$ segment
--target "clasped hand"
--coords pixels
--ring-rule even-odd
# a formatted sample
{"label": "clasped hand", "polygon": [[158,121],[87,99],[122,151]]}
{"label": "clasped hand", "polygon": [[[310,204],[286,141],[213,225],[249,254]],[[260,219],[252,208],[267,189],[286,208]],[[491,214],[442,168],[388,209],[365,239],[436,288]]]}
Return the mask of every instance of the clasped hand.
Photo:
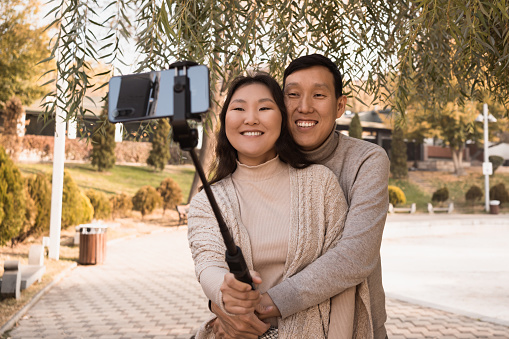
{"label": "clasped hand", "polygon": [[[267,331],[270,325],[262,321],[264,319],[280,316],[279,311],[268,294],[264,293],[263,295],[257,290],[252,290],[250,285],[239,281],[235,279],[233,274],[227,273],[221,286],[224,308],[230,315],[222,311],[217,305],[212,304],[212,311],[216,314],[217,318],[212,325],[216,338],[251,338],[255,339]],[[254,271],[250,271],[254,284],[260,284],[262,281],[258,273]]]}

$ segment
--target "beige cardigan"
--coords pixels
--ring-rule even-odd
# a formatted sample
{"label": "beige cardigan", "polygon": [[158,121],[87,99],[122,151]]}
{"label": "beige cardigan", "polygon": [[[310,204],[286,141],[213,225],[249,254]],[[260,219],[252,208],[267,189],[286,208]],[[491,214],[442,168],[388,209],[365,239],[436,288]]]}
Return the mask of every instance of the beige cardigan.
{"label": "beige cardigan", "polygon": [[[341,236],[347,209],[346,201],[335,176],[323,166],[314,165],[302,170],[290,169],[291,211],[290,241],[288,245],[288,257],[285,267],[283,279],[290,277],[304,268],[336,244]],[[224,259],[225,247],[216,221],[203,190],[192,199],[189,215],[188,236],[198,279],[201,273],[206,267],[215,266],[228,269]],[[328,300],[278,321],[279,338],[293,338],[302,337],[325,338],[328,331],[330,308],[330,300]],[[237,222],[240,218],[240,211],[231,177],[227,177],[213,186],[213,191],[227,225],[232,233],[236,244],[242,248],[248,267],[253,269],[249,236],[243,226]],[[369,293],[367,282],[363,281],[357,289],[355,321],[355,337],[366,338],[372,333],[369,302]],[[196,338],[213,338],[212,332],[203,325]]]}

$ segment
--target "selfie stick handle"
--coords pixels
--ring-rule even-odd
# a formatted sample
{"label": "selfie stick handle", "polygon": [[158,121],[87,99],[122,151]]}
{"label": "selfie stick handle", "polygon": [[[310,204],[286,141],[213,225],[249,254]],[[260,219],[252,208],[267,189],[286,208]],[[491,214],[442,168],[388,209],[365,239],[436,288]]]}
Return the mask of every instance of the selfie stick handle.
{"label": "selfie stick handle", "polygon": [[[187,120],[190,110],[190,94],[189,79],[186,73],[188,65],[184,63],[176,67],[176,71],[174,81],[174,117],[172,122],[173,136],[174,141],[178,142],[181,149],[190,153],[193,162],[201,180],[204,189],[218,223],[226,248],[225,259],[229,267],[231,273],[233,273],[236,279],[245,283],[249,284],[254,288],[248,268],[241,250],[235,243],[223,218],[220,210],[195,151],[198,138],[197,130],[189,127]],[[179,75],[179,68],[183,69],[183,75]]]}

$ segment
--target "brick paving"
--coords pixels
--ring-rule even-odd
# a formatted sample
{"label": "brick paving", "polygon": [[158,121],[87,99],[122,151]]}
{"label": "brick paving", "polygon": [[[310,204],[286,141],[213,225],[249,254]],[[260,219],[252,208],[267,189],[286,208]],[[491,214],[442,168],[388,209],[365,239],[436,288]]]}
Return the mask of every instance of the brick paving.
{"label": "brick paving", "polygon": [[[186,229],[182,228],[115,242],[108,244],[107,260],[103,265],[91,266],[79,266],[41,298],[6,336],[13,339],[46,338],[100,338],[105,339],[156,338],[189,338],[196,328],[208,315],[205,298],[195,278],[190,252],[187,246]],[[480,321],[463,316],[391,299],[387,299],[388,327],[389,338],[509,338],[509,327]]]}

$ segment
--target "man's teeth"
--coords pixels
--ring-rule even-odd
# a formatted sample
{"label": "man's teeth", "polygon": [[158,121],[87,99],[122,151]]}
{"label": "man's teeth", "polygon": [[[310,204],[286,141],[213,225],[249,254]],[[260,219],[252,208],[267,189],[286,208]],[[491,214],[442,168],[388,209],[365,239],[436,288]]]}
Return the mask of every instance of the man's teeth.
{"label": "man's teeth", "polygon": [[317,122],[309,122],[299,121],[298,123],[297,121],[297,126],[300,127],[311,127],[317,124],[315,123]]}
{"label": "man's teeth", "polygon": [[262,135],[262,132],[243,132],[242,134],[246,136],[257,136]]}

